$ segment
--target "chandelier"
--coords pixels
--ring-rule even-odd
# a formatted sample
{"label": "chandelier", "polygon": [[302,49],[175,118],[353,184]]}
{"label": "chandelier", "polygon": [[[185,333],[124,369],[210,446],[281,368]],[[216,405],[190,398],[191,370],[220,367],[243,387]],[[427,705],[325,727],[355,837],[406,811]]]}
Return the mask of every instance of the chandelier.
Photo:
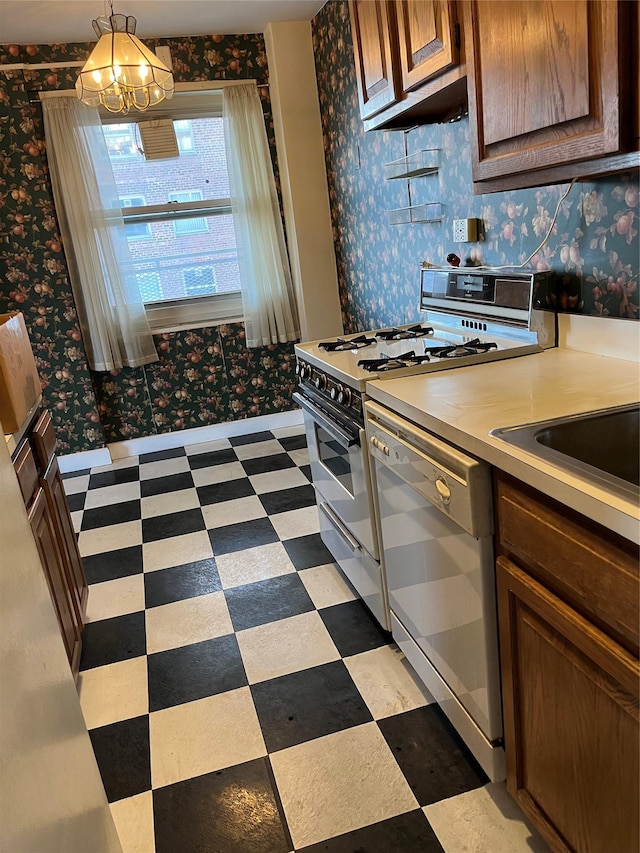
{"label": "chandelier", "polygon": [[76,83],[77,96],[83,103],[93,107],[104,106],[109,112],[127,114],[132,108],[143,111],[174,94],[174,83],[172,74],[162,61],[135,36],[136,18],[113,13],[113,6],[111,2],[111,15],[99,17],[93,21],[93,28],[100,39],[79,74]]}

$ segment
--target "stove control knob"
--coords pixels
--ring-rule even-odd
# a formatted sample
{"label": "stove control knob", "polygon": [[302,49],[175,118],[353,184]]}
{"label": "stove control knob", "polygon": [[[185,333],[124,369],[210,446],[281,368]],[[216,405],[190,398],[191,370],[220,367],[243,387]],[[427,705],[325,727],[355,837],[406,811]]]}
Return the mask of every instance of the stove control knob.
{"label": "stove control knob", "polygon": [[338,402],[343,405],[349,406],[351,402],[351,391],[348,387],[344,387],[339,391],[338,398]]}
{"label": "stove control knob", "polygon": [[310,378],[311,374],[311,367],[305,363],[301,363],[300,368],[299,374],[300,378],[304,380]]}
{"label": "stove control knob", "polygon": [[327,382],[326,376],[323,374],[316,374],[313,381],[316,388],[322,391],[325,390]]}
{"label": "stove control knob", "polygon": [[332,400],[339,400],[343,392],[343,386],[339,384],[331,387],[330,392],[330,396]]}
{"label": "stove control knob", "polygon": [[298,363],[297,361],[295,371],[297,376],[300,376],[302,371],[302,367],[299,361]]}

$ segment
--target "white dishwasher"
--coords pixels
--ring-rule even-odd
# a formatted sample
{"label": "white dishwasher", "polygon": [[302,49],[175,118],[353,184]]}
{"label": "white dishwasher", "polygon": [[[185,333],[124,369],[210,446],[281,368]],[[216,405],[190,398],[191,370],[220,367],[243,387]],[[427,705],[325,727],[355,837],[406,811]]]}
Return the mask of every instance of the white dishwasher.
{"label": "white dishwasher", "polygon": [[491,474],[488,464],[469,456],[373,401],[365,402],[368,447],[372,462],[394,639],[492,781],[501,781],[505,775],[497,629]]}

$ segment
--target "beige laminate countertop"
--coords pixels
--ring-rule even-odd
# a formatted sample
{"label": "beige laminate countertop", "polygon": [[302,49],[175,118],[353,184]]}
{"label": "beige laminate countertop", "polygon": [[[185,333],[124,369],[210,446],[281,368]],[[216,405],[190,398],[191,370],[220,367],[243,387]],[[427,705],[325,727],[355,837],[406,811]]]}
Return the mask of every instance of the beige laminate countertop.
{"label": "beige laminate countertop", "polygon": [[638,505],[617,496],[505,442],[488,434],[498,428],[535,422],[638,402],[640,398],[640,370],[637,362],[560,348],[531,355],[424,375],[370,382],[366,386],[370,397],[427,430],[533,486],[542,492],[634,542],[640,542],[640,514]]}

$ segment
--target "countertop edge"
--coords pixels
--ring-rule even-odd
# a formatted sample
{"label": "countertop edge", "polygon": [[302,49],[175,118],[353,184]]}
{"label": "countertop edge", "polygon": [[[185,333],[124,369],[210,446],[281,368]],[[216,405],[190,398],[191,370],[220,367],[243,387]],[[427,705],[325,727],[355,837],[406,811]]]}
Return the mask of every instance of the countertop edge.
{"label": "countertop edge", "polygon": [[[490,435],[488,429],[485,434],[474,434],[440,417],[434,416],[393,394],[393,380],[367,383],[367,392],[370,398],[454,445],[499,469],[528,484],[539,491],[636,544],[640,544],[640,508],[632,502],[616,496],[573,474]],[[510,425],[502,421],[498,412],[493,430]],[[594,407],[585,407],[584,412],[590,411]]]}

